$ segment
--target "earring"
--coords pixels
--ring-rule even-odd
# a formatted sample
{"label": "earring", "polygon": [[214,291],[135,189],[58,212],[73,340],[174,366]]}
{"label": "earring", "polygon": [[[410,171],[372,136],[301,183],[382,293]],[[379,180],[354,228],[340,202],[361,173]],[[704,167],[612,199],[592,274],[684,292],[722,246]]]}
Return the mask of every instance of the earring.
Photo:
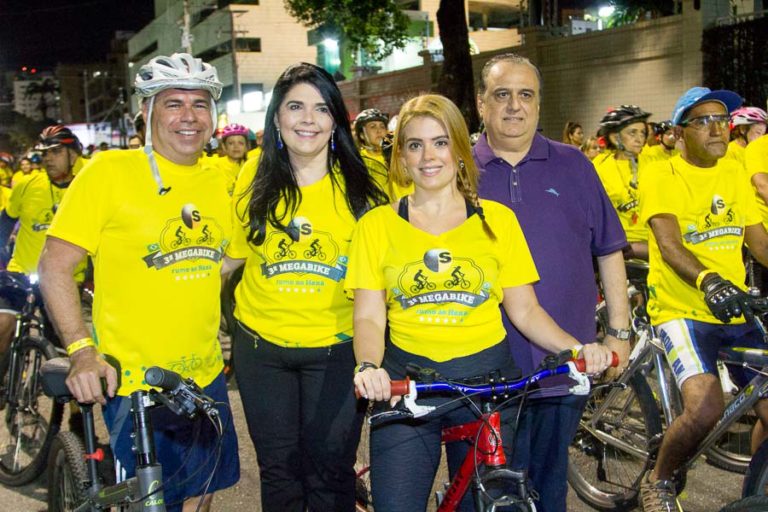
{"label": "earring", "polygon": [[277,128],[277,148],[280,150],[284,148],[284,144],[281,138],[281,133],[279,128]]}
{"label": "earring", "polygon": [[335,130],[336,129],[332,130],[330,141],[330,148],[331,152],[335,152],[335,148],[336,149],[334,138]]}
{"label": "earring", "polygon": [[462,160],[464,159],[459,158],[458,163],[459,168],[460,172],[462,172],[466,171],[466,166],[464,161]]}

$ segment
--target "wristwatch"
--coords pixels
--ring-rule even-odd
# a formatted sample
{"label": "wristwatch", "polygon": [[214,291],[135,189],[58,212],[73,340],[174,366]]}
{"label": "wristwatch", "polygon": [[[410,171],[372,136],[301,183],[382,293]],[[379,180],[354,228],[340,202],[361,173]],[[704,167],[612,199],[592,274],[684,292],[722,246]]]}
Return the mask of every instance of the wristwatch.
{"label": "wristwatch", "polygon": [[380,368],[375,364],[367,361],[363,361],[356,366],[355,369],[354,373],[357,374],[369,368],[376,369]]}
{"label": "wristwatch", "polygon": [[614,337],[622,341],[630,341],[631,331],[628,329],[615,329],[609,326],[605,330],[606,335]]}

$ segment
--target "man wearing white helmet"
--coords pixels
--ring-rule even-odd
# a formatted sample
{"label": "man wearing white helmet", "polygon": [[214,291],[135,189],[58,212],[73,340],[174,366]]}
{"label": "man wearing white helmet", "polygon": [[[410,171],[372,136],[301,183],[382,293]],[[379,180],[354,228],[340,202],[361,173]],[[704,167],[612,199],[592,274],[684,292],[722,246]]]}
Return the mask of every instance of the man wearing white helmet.
{"label": "man wearing white helmet", "polygon": [[[155,57],[139,70],[135,84],[146,125],[146,143],[143,150],[103,152],[83,169],[71,186],[48,233],[39,268],[42,290],[48,307],[73,365],[66,383],[78,402],[101,402],[120,481],[135,472],[135,456],[131,452],[130,393],[145,386],[143,372],[153,364],[192,378],[217,402],[228,402],[222,371],[222,354],[217,340],[221,260],[231,235],[229,200],[223,175],[206,169],[197,161],[212,134],[221,87],[215,68],[187,54]],[[226,430],[220,445],[209,421],[192,422],[173,415],[166,407],[151,410],[159,462],[176,477],[164,482],[165,501],[170,511],[197,505],[199,495],[207,493],[203,510],[208,510],[213,492],[233,485],[239,478],[237,443],[227,407],[220,410]],[[93,257],[95,271],[94,332],[92,336],[82,321],[72,274],[75,264],[87,253]],[[108,364],[102,356],[110,356],[119,362],[119,370]],[[106,379],[108,389],[103,394],[100,378]],[[213,481],[204,492],[209,475]],[[219,447],[222,459],[215,459]]]}

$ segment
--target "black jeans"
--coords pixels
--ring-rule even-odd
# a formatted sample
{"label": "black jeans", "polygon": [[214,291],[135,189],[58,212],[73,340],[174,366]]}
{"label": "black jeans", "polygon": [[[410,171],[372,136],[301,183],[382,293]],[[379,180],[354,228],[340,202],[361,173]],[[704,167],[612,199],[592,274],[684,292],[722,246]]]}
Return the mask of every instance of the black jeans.
{"label": "black jeans", "polygon": [[236,376],[251,438],[255,446],[260,472],[262,508],[263,512],[353,511],[355,484],[354,464],[365,408],[354,396],[353,379],[355,361],[351,342],[319,348],[284,348],[265,340],[238,323],[234,343]]}

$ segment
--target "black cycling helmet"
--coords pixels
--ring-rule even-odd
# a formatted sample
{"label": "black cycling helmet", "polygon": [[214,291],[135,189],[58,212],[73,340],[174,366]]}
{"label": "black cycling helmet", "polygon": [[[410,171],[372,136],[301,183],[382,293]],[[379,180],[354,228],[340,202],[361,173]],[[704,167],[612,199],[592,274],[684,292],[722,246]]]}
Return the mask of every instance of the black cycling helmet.
{"label": "black cycling helmet", "polygon": [[673,128],[673,123],[669,120],[665,120],[655,124],[654,129],[654,135],[661,136],[665,133]]}
{"label": "black cycling helmet", "polygon": [[651,114],[634,105],[622,105],[607,112],[600,122],[600,126],[603,128],[605,133],[615,132],[630,124],[637,122],[644,122]]}
{"label": "black cycling helmet", "polygon": [[362,135],[364,126],[369,122],[380,121],[386,125],[389,120],[389,116],[378,109],[370,108],[362,111],[355,117],[355,135],[358,140],[362,142]]}
{"label": "black cycling helmet", "polygon": [[36,149],[44,150],[51,149],[55,147],[62,146],[68,147],[74,150],[80,155],[82,152],[82,145],[76,135],[67,127],[63,125],[53,125],[44,129],[39,136],[39,143]]}

